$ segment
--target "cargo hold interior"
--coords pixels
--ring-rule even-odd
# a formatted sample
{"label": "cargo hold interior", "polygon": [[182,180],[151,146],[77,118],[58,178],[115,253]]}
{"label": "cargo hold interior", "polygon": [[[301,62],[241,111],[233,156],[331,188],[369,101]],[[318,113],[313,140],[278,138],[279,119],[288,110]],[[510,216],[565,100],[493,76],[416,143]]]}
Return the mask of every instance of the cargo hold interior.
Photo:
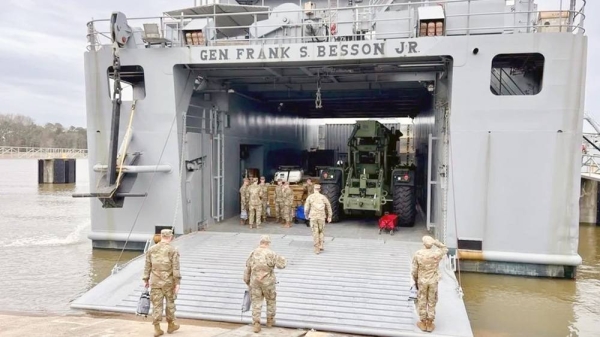
{"label": "cargo hold interior", "polygon": [[211,124],[209,110],[217,110],[223,113],[223,191],[223,219],[239,216],[239,188],[247,169],[255,169],[270,182],[280,166],[298,166],[304,169],[305,176],[318,176],[315,165],[333,165],[346,159],[347,143],[355,119],[376,119],[388,127],[399,128],[403,135],[397,145],[401,164],[416,164],[415,176],[417,208],[423,218],[429,205],[433,222],[440,214],[441,194],[437,185],[431,184],[431,202],[427,202],[428,162],[431,161],[431,181],[436,180],[440,156],[442,133],[447,126],[452,63],[451,57],[428,57],[379,61],[338,61],[330,63],[311,64],[293,63],[234,64],[206,67],[199,65],[176,65],[184,71],[188,70],[195,78],[194,91],[187,113],[186,125],[187,135],[187,158],[203,158],[207,164],[203,169],[187,173],[186,182],[197,195],[187,195],[191,206],[188,210],[188,223],[198,223],[215,218],[215,202],[215,173],[219,168],[215,136],[208,131]]}

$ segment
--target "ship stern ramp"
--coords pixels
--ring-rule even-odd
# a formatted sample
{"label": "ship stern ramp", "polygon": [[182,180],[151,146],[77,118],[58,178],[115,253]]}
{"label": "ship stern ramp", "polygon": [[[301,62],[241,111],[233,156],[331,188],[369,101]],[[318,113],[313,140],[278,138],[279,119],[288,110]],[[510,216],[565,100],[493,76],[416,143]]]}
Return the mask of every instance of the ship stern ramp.
{"label": "ship stern ramp", "polygon": [[[277,325],[281,327],[319,330],[350,334],[386,336],[473,336],[464,303],[459,293],[459,285],[453,273],[445,262],[440,268],[439,298],[436,310],[436,330],[432,333],[421,332],[416,326],[418,317],[414,303],[409,298],[411,279],[410,273],[412,256],[421,246],[417,243],[394,240],[337,238],[326,237],[325,251],[319,255],[313,254],[311,236],[274,234],[272,238],[272,249],[287,258],[288,263],[285,269],[277,270]],[[247,233],[199,232],[178,237],[173,243],[181,253],[181,289],[176,302],[178,318],[210,320],[244,324],[251,323],[251,311],[241,313],[242,300],[246,286],[242,280],[246,260],[250,252],[258,246],[260,235]],[[77,309],[127,313],[134,314],[143,288],[142,276],[144,265],[143,254],[74,301],[70,307]],[[264,323],[266,309],[263,308],[262,316]]]}

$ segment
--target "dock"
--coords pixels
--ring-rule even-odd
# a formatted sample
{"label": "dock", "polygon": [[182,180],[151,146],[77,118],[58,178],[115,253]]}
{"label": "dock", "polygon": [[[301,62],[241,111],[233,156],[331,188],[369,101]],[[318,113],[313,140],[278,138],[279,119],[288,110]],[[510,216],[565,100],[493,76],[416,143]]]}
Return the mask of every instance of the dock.
{"label": "dock", "polygon": [[[453,273],[443,261],[440,272],[442,276],[439,286],[439,298],[435,323],[437,327],[433,333],[422,333],[416,326],[418,318],[413,302],[409,300],[411,258],[414,252],[423,246],[414,240],[422,235],[422,230],[413,228],[402,229],[393,236],[378,233],[372,226],[367,234],[353,237],[340,237],[345,233],[366,231],[366,226],[341,223],[330,225],[326,231],[325,251],[318,255],[314,254],[309,228],[302,224],[296,225],[288,231],[275,224],[267,224],[264,229],[253,230],[240,226],[237,219],[231,219],[208,230],[180,236],[173,243],[181,253],[182,284],[177,301],[177,317],[244,324],[251,323],[251,312],[241,313],[242,298],[246,287],[243,281],[245,262],[250,252],[258,246],[260,235],[266,233],[271,235],[273,250],[287,258],[288,264],[284,270],[277,270],[277,307],[276,326],[286,328],[309,329],[350,334],[386,336],[445,336],[468,337],[473,336],[464,303],[458,292],[458,283]],[[129,263],[119,272],[109,277],[72,303],[72,308],[134,314],[143,286],[141,278],[145,260],[140,256]],[[263,305],[263,325],[266,319]]]}

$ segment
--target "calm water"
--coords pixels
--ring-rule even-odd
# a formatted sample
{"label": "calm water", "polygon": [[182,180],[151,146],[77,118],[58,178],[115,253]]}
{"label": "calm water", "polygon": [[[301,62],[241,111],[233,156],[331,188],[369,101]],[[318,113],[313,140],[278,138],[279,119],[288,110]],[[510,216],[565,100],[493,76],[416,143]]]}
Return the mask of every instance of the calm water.
{"label": "calm water", "polygon": [[[0,286],[2,297],[2,311],[17,311],[59,314],[74,314],[68,307],[71,301],[108,276],[118,257],[119,252],[107,251],[93,251],[86,236],[90,229],[89,204],[98,200],[75,199],[70,196],[73,192],[88,192],[87,161],[81,159],[77,163],[77,185],[37,185],[37,160],[0,160],[0,232],[4,236],[0,243],[1,269]],[[581,225],[580,253],[584,262],[575,281],[474,274],[461,274],[466,305],[475,335],[479,337],[538,336],[600,336],[600,228]],[[135,257],[138,253],[124,253],[123,261]]]}

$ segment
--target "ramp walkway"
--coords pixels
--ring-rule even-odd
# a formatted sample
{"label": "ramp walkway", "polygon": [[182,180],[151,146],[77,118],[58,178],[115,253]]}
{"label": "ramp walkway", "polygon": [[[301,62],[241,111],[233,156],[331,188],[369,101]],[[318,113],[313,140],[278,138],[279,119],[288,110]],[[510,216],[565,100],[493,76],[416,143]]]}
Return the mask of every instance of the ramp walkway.
{"label": "ramp walkway", "polygon": [[[436,321],[437,329],[432,333],[423,333],[416,327],[417,317],[413,302],[408,300],[412,254],[421,247],[419,243],[380,239],[325,238],[325,252],[318,255],[313,253],[311,236],[299,235],[271,234],[273,249],[288,259],[287,269],[278,270],[276,325],[280,327],[310,329],[351,334],[386,336],[447,336],[468,337],[473,336],[463,301],[458,295],[456,278],[450,270],[442,271]],[[243,273],[248,255],[258,244],[260,233],[210,232],[198,232],[182,236],[172,243],[180,249],[182,280],[181,288],[177,301],[177,317],[239,323],[251,323],[251,312],[241,313],[243,294],[246,286],[243,282]],[[141,278],[144,260],[141,255],[116,274],[109,277],[72,303],[72,308],[127,313],[134,313],[143,287]],[[265,309],[263,305],[263,325],[265,320]]]}

